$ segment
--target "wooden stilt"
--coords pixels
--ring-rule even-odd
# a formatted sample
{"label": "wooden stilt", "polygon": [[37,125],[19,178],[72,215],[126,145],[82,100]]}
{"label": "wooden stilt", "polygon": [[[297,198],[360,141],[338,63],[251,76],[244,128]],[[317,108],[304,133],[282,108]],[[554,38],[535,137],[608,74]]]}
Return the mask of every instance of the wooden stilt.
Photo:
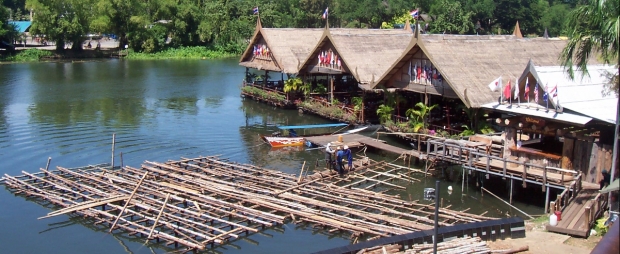
{"label": "wooden stilt", "polygon": [[124,206],[119,213],[116,220],[115,220],[110,229],[109,232],[112,232],[118,221],[122,216],[123,213],[127,207],[129,205],[131,200],[135,194],[138,190],[143,180],[145,179],[149,172],[148,171],[144,173],[144,174],[138,183],[133,191],[128,198]]}

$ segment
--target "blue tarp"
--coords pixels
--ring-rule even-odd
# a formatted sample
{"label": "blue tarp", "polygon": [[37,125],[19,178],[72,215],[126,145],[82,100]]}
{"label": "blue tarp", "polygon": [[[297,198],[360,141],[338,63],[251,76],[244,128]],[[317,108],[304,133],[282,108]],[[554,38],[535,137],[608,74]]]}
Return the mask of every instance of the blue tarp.
{"label": "blue tarp", "polygon": [[22,33],[26,32],[31,25],[33,23],[30,21],[9,21],[9,24],[11,24],[15,25],[20,33]]}
{"label": "blue tarp", "polygon": [[318,128],[337,127],[343,126],[347,126],[350,124],[342,123],[338,123],[334,124],[325,124],[309,125],[305,125],[285,126],[279,126],[278,128],[283,130],[294,129],[303,129]]}

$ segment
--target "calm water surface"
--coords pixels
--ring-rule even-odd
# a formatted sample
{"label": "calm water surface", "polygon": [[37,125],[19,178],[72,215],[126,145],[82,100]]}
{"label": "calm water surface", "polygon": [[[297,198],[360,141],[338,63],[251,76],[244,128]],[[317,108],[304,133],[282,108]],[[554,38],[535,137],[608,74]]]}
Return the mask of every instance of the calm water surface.
{"label": "calm water surface", "polygon": [[[19,175],[23,171],[33,172],[45,166],[48,157],[52,157],[51,168],[58,166],[71,167],[110,162],[112,134],[116,132],[116,162],[122,151],[124,165],[139,167],[144,160],[159,161],[216,154],[238,162],[247,163],[297,174],[304,161],[315,161],[323,156],[318,150],[287,153],[274,152],[260,141],[259,134],[268,134],[277,130],[276,125],[328,123],[323,119],[308,115],[300,115],[294,110],[282,110],[240,98],[239,86],[245,70],[237,65],[237,59],[206,61],[135,61],[113,60],[95,62],[15,64],[0,65],[0,174]],[[143,245],[144,240],[120,234],[108,234],[107,229],[91,226],[89,221],[61,216],[43,220],[36,220],[51,211],[52,207],[45,207],[2,190],[0,194],[0,253],[161,253],[172,250],[162,245]],[[348,235],[332,234],[294,224],[285,224],[232,242],[208,251],[220,253],[306,253],[348,244]],[[469,208],[474,212],[498,216],[509,209],[489,196],[482,197],[473,186],[461,193],[460,183],[445,183],[455,186],[455,191],[444,199],[444,204],[456,210]],[[414,199],[422,199],[422,188],[434,186],[434,179],[417,176],[422,183],[407,184],[407,190],[397,194]],[[540,213],[541,208],[518,203],[519,208],[531,213]],[[370,153],[371,158],[393,161],[397,156]]]}

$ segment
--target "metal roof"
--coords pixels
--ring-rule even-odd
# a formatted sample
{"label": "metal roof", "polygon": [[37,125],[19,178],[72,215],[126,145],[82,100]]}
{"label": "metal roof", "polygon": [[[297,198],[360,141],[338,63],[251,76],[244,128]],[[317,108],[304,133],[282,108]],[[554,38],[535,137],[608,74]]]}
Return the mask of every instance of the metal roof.
{"label": "metal roof", "polygon": [[564,108],[611,124],[615,124],[618,98],[613,91],[608,95],[604,95],[605,88],[604,86],[610,82],[609,77],[617,73],[617,68],[610,65],[587,65],[589,76],[582,77],[582,72],[575,70],[575,80],[570,79],[563,66],[534,66],[534,68],[526,69],[524,73],[529,72],[536,78],[541,88],[546,87],[550,92],[557,85],[557,100],[551,100],[552,95],[548,96],[553,104],[557,103]]}
{"label": "metal roof", "polygon": [[593,118],[576,114],[564,112],[557,112],[552,109],[548,110],[542,107],[537,104],[531,103],[522,103],[518,106],[516,103],[512,105],[508,104],[499,104],[495,102],[482,105],[482,108],[488,109],[521,115],[527,115],[570,124],[583,126],[592,120]]}
{"label": "metal roof", "polygon": [[9,21],[9,24],[12,24],[16,26],[20,34],[26,31],[31,26],[32,22],[30,21]]}

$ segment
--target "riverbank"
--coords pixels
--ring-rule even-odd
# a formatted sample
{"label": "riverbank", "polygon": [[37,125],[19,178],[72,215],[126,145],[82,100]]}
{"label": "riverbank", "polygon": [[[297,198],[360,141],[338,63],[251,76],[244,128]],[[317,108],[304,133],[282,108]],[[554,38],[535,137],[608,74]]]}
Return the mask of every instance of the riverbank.
{"label": "riverbank", "polygon": [[119,50],[115,48],[85,49],[80,51],[66,50],[56,50],[54,46],[43,46],[41,47],[36,47],[20,48],[14,52],[0,51],[0,63],[51,61],[81,59],[79,60],[90,59],[124,58],[135,60],[150,60],[173,59],[220,59],[237,56],[237,54],[228,52],[218,49],[212,49],[200,46],[190,47],[170,48],[160,52],[152,53],[146,53],[134,52],[130,50]]}

